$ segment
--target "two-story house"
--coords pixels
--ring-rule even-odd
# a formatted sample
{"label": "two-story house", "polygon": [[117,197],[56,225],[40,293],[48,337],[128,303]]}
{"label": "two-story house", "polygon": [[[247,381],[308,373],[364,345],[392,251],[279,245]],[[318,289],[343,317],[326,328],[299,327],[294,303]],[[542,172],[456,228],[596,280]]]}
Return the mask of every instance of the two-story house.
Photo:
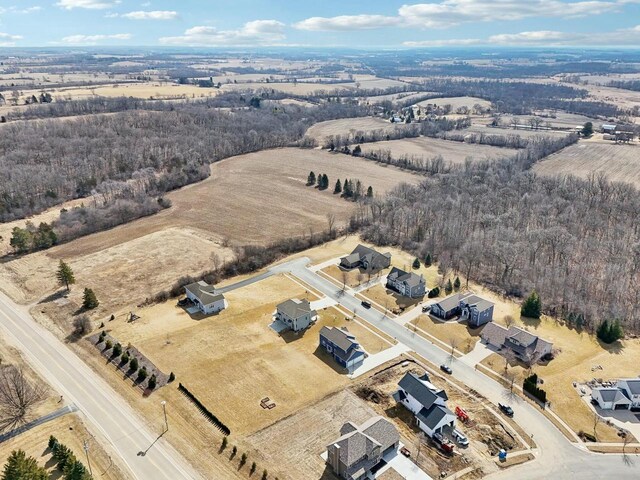
{"label": "two-story house", "polygon": [[404,296],[411,298],[421,297],[425,295],[426,287],[426,283],[424,277],[411,272],[406,272],[394,266],[387,277],[386,287],[393,290]]}
{"label": "two-story house", "polygon": [[553,344],[521,328],[514,326],[507,328],[492,322],[486,325],[481,333],[481,337],[484,342],[502,351],[507,351],[513,354],[519,360],[528,365],[536,363],[545,356],[552,353]]}
{"label": "two-story house", "polygon": [[317,320],[317,311],[310,308],[310,302],[306,300],[290,299],[277,305],[276,310],[275,319],[285,323],[287,327],[295,332],[301,331],[307,328]]}
{"label": "two-story house", "polygon": [[393,398],[399,403],[412,412],[415,416],[416,423],[422,431],[431,437],[436,433],[441,433],[443,429],[448,427],[455,428],[456,416],[452,411],[447,408],[446,404],[448,397],[445,391],[438,388],[430,382],[429,376],[426,373],[420,377],[408,371],[398,384],[399,389],[393,394]]}
{"label": "two-story house", "polygon": [[359,244],[350,255],[341,258],[340,265],[342,268],[347,269],[360,268],[366,271],[373,272],[390,267],[391,253],[380,253],[375,250],[360,244]]}
{"label": "two-story house", "polygon": [[203,314],[207,315],[219,312],[227,308],[228,303],[223,294],[219,293],[216,293],[214,286],[210,285],[203,281],[193,283],[189,284],[184,287],[186,296]]}
{"label": "two-story house", "polygon": [[335,362],[342,367],[346,369],[351,373],[361,365],[367,355],[362,349],[356,340],[356,338],[345,329],[323,326],[319,334],[319,344],[327,353],[331,355]]}

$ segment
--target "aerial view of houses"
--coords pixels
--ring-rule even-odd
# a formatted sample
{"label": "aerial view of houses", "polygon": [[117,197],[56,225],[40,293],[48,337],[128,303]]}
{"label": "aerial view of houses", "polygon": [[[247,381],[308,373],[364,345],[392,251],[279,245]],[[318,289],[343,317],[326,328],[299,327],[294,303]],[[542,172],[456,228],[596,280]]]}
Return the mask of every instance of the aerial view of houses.
{"label": "aerial view of houses", "polygon": [[411,298],[416,298],[424,296],[426,291],[426,283],[423,277],[412,272],[406,272],[394,266],[387,276],[387,281],[386,286],[404,296]]}
{"label": "aerial view of houses", "polygon": [[352,252],[352,253],[340,259],[340,266],[346,269],[350,269],[359,268],[366,271],[378,271],[389,267],[391,260],[391,253],[381,253],[360,243]]}
{"label": "aerial view of houses", "polygon": [[499,350],[513,355],[519,360],[529,365],[536,363],[547,356],[552,354],[553,348],[552,343],[516,326],[506,328],[495,323],[489,323],[484,328],[481,334],[482,341]]}
{"label": "aerial view of houses", "polygon": [[310,307],[310,303],[308,300],[290,299],[277,305],[275,319],[283,324],[285,328],[291,329],[295,332],[299,332],[306,329],[317,320],[317,312]]}
{"label": "aerial view of houses", "polygon": [[358,343],[355,337],[345,329],[323,326],[319,333],[319,344],[332,358],[337,364],[351,373],[360,366],[367,356]]}
{"label": "aerial view of houses", "polygon": [[228,303],[223,294],[219,293],[216,293],[214,286],[210,285],[203,281],[193,283],[189,284],[184,287],[186,297],[193,305],[197,310],[206,315],[217,313],[227,308]]}

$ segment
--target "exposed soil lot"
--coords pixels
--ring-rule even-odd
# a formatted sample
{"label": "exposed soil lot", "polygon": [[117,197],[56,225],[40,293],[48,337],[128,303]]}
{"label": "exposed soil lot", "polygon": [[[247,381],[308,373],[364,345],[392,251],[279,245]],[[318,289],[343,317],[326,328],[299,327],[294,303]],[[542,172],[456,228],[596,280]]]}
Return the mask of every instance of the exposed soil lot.
{"label": "exposed soil lot", "polygon": [[318,123],[312,126],[307,130],[306,135],[307,136],[321,142],[330,136],[335,136],[339,135],[346,136],[360,132],[369,132],[379,130],[386,133],[399,129],[405,128],[405,124],[390,123],[388,120],[377,117],[359,117],[357,118],[349,118],[333,120]]}
{"label": "exposed soil lot", "polygon": [[562,150],[548,157],[534,166],[534,171],[543,175],[574,175],[586,179],[591,173],[604,173],[609,180],[629,183],[640,188],[640,147],[636,144],[625,145],[603,140],[601,141],[581,141]]}
{"label": "exposed soil lot", "polygon": [[550,136],[559,137],[566,136],[568,132],[553,130],[544,130],[514,129],[505,125],[503,128],[489,127],[484,124],[483,125],[475,124],[461,132],[480,133],[487,135],[516,135],[522,138],[529,138],[542,136],[546,137]]}
{"label": "exposed soil lot", "polygon": [[466,143],[426,137],[419,137],[396,140],[367,143],[361,145],[362,151],[366,153],[382,150],[387,150],[391,152],[392,156],[396,158],[405,155],[411,156],[414,155],[429,158],[441,155],[445,161],[459,164],[463,163],[468,157],[476,161],[507,157],[517,153],[515,149],[495,147],[487,145],[469,144]]}

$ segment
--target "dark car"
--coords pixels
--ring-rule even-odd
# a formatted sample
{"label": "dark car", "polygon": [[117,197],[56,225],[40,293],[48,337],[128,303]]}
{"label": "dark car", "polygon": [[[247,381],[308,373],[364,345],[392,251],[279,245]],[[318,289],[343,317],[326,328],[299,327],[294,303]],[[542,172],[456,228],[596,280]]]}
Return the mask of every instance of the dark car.
{"label": "dark car", "polygon": [[361,305],[364,307],[368,309],[372,307],[371,303],[368,301],[363,301],[362,300]]}
{"label": "dark car", "polygon": [[422,312],[425,313],[430,311],[431,307],[432,306],[426,305],[424,306],[422,306]]}
{"label": "dark car", "polygon": [[506,415],[510,417],[513,417],[514,413],[512,408],[508,405],[499,403],[498,405],[501,411]]}
{"label": "dark car", "polygon": [[448,374],[452,374],[452,370],[449,366],[442,364],[444,365],[440,365],[440,369],[444,372]]}
{"label": "dark car", "polygon": [[400,450],[401,454],[408,458],[409,457],[411,456],[411,452],[405,447],[403,446]]}

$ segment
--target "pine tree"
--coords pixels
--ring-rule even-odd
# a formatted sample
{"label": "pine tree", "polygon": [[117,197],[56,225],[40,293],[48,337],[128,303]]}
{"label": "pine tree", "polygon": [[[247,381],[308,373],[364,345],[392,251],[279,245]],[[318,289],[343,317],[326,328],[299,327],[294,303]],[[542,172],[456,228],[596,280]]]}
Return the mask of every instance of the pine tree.
{"label": "pine tree", "polygon": [[455,291],[457,291],[459,290],[461,286],[461,282],[458,275],[457,277],[456,275],[455,281],[454,279],[453,287]]}
{"label": "pine tree", "polygon": [[540,298],[536,291],[532,291],[528,298],[523,302],[521,309],[521,315],[528,318],[540,318],[541,314],[541,309],[542,307]]}
{"label": "pine tree", "polygon": [[367,190],[366,197],[369,198],[373,198],[373,190],[372,186],[369,186]]}
{"label": "pine tree", "polygon": [[415,269],[416,269],[420,268],[421,264],[420,265],[420,260],[417,258],[415,258],[412,264],[412,268]]}
{"label": "pine tree", "polygon": [[64,480],[91,480],[89,473],[84,465],[76,460],[66,465],[63,473],[64,475]]}
{"label": "pine tree", "polygon": [[8,458],[3,470],[1,480],[48,480],[49,476],[45,468],[39,467],[36,460],[31,457],[27,457],[25,452],[22,450],[18,450],[12,452]]}
{"label": "pine tree", "polygon": [[66,286],[67,291],[70,291],[70,285],[75,284],[75,279],[74,274],[71,268],[62,260],[60,260],[59,265],[57,272],[56,277],[60,285]]}
{"label": "pine tree", "polygon": [[308,176],[307,184],[308,186],[315,185],[316,181],[316,177],[314,172],[312,171],[311,171]]}
{"label": "pine tree", "polygon": [[334,194],[338,194],[342,192],[342,188],[341,183],[339,178],[336,182],[334,189]]}
{"label": "pine tree", "polygon": [[361,153],[361,149],[360,145],[357,145],[353,150],[353,156],[359,156]]}
{"label": "pine tree", "polygon": [[319,174],[316,179],[317,186],[318,188],[322,188],[322,186],[323,174]]}
{"label": "pine tree", "polygon": [[94,309],[100,304],[93,290],[89,288],[85,288],[83,295],[83,308],[88,309]]}
{"label": "pine tree", "polygon": [[329,184],[329,180],[327,175],[323,173],[321,181],[321,186],[320,188],[324,190],[324,189],[328,188]]}
{"label": "pine tree", "polygon": [[425,259],[424,263],[426,267],[430,267],[432,264],[432,258],[430,254],[427,254],[425,258]]}
{"label": "pine tree", "polygon": [[445,293],[448,295],[452,293],[453,289],[453,287],[450,279],[449,278],[445,286]]}

